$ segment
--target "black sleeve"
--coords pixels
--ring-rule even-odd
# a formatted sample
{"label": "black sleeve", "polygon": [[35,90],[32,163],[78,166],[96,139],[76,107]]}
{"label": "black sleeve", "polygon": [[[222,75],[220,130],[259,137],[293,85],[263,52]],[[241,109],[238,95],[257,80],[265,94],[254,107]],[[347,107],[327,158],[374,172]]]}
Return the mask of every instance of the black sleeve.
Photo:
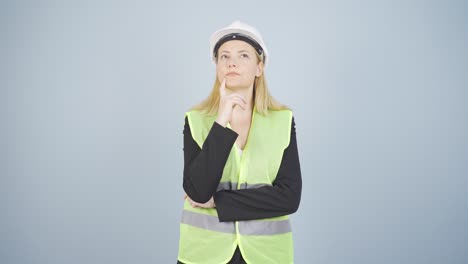
{"label": "black sleeve", "polygon": [[187,195],[194,201],[200,203],[204,203],[211,199],[214,195],[221,178],[224,167],[232,147],[238,136],[236,132],[215,122],[213,124],[205,140],[201,149],[192,137],[188,120],[186,116],[183,133],[184,135],[184,148],[183,146],[184,156],[183,187]]}
{"label": "black sleeve", "polygon": [[215,194],[214,199],[220,222],[231,221],[236,221],[257,219],[274,217],[291,214],[297,211],[300,203],[302,186],[301,172],[296,139],[295,123],[293,117],[292,122],[290,143],[284,151],[282,161],[276,178],[271,186],[265,186],[253,189],[231,190],[225,190],[219,191]]}

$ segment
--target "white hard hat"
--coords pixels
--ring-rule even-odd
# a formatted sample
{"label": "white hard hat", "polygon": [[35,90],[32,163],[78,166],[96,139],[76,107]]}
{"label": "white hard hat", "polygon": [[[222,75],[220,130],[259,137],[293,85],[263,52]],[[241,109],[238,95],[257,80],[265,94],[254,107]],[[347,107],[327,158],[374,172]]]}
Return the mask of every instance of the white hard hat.
{"label": "white hard hat", "polygon": [[241,40],[246,42],[253,46],[256,51],[262,56],[263,56],[264,68],[266,68],[266,65],[269,59],[269,55],[267,49],[263,40],[259,32],[253,27],[249,25],[236,20],[228,26],[213,33],[210,38],[210,47],[211,59],[215,62],[218,49],[225,42],[231,40]]}

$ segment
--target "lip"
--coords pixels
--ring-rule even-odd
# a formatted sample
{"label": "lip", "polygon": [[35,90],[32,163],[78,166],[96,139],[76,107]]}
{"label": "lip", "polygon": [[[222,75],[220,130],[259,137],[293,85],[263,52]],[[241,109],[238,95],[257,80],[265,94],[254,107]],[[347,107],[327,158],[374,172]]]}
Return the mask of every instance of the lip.
{"label": "lip", "polygon": [[239,73],[235,72],[229,72],[225,75],[230,76],[241,75]]}

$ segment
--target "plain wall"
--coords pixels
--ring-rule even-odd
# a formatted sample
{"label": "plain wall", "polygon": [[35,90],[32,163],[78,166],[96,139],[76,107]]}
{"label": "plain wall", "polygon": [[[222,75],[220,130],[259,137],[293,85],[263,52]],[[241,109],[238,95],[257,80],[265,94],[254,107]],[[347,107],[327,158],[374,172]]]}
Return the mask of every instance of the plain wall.
{"label": "plain wall", "polygon": [[292,216],[296,263],[338,264],[345,263],[467,263],[468,214],[467,181],[468,170],[467,87],[468,5],[466,1],[247,1],[2,1],[0,5],[0,158],[0,263],[10,264],[99,263],[176,263],[182,200],[183,141],[182,136],[184,112],[209,94],[215,75],[209,52],[209,35],[238,19],[254,26],[262,33],[271,55],[266,74],[272,95],[294,109],[303,181],[302,199],[299,211]]}

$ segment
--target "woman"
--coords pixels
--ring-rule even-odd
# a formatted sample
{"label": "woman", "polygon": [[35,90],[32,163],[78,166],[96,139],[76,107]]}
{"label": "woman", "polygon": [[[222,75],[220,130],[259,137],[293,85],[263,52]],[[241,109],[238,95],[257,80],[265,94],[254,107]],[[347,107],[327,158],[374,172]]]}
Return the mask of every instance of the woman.
{"label": "woman", "polygon": [[291,110],[275,101],[267,90],[264,70],[270,58],[262,38],[256,29],[236,20],[226,28],[216,31],[211,37],[210,51],[216,66],[216,78],[213,89],[209,97],[186,113],[184,131],[184,170],[183,187],[186,193],[180,228],[178,263],[192,264],[249,263],[259,264],[270,263],[293,263],[293,245],[291,229],[288,216],[297,210],[300,202],[302,184],[300,166],[296,141],[295,125]]}

